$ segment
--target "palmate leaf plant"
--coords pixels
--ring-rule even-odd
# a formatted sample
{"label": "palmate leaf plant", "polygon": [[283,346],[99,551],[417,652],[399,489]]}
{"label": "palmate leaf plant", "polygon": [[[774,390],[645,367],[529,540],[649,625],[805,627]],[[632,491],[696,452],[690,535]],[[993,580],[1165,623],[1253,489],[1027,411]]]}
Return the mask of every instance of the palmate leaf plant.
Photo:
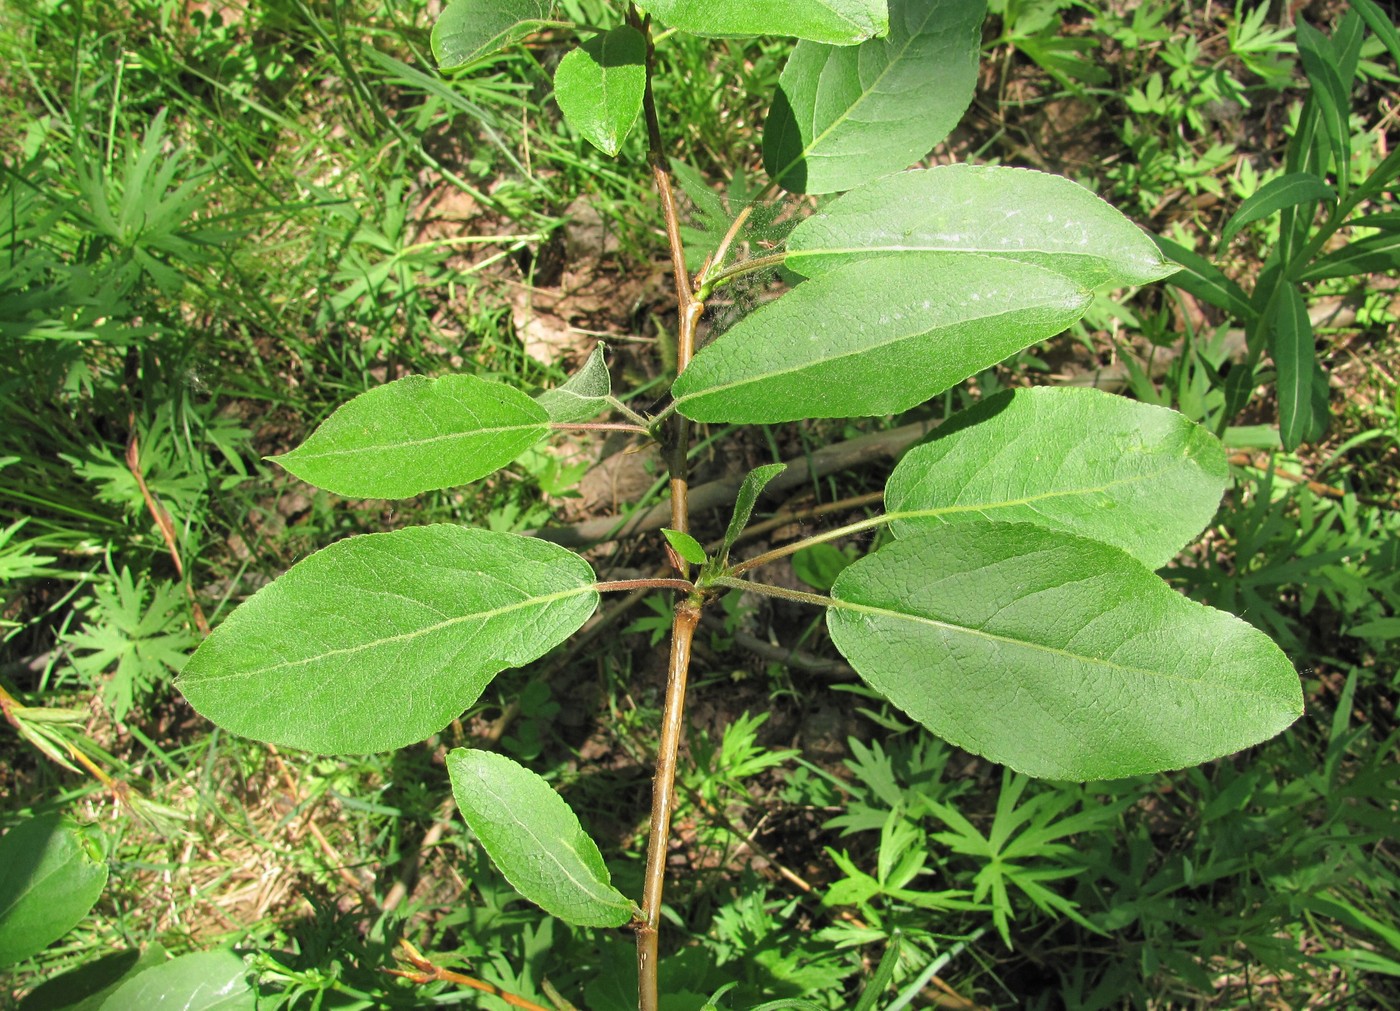
{"label": "palmate leaf plant", "polygon": [[[667,693],[658,751],[643,894],[629,897],[614,887],[600,851],[563,800],[540,776],[497,754],[458,748],[447,761],[461,814],[511,885],[547,912],[579,926],[632,927],[637,939],[638,1007],[658,1008],[658,928],[692,638],[703,611],[733,589],[799,600],[824,610],[832,641],[870,687],[941,738],[1026,776],[1072,781],[1121,777],[1189,767],[1255,744],[1283,731],[1303,711],[1299,678],[1280,648],[1243,620],[1185,599],[1154,573],[1211,521],[1228,479],[1225,453],[1214,435],[1175,412],[1084,389],[1025,389],[1001,393],[954,417],[901,461],[887,483],[883,514],[751,557],[737,558],[738,539],[779,464],[757,469],[742,482],[725,536],[709,551],[691,532],[687,455],[694,423],[753,424],[899,414],[1078,321],[1095,287],[1148,285],[1174,271],[1145,233],[1070,180],[1020,169],[970,165],[912,168],[953,128],[972,98],[984,0],[654,0],[618,8],[613,25],[577,24],[546,0],[454,0],[433,31],[434,54],[445,69],[479,61],[541,29],[578,35],[555,80],[559,108],[578,135],[611,154],[642,129],[670,246],[680,324],[671,396],[644,415],[615,398],[601,348],[568,384],[538,397],[467,374],[404,378],[351,399],[278,463],[305,481],[347,497],[404,498],[481,479],[561,430],[600,422],[659,444],[669,471],[671,520],[662,549],[677,571],[667,578],[602,581],[582,556],[540,538],[452,525],[423,526],[344,539],[304,559],[233,611],[193,654],[176,683],[193,708],[221,727],[252,739],[329,755],[391,751],[429,738],[474,703],[498,672],[535,661],[577,632],[608,592],[649,587],[675,593]],[[661,29],[716,36],[763,33],[796,38],[763,132],[764,194],[825,195],[777,252],[731,262],[749,212],[739,212],[699,271],[688,271],[661,117],[650,86]],[[764,584],[764,563],[877,527],[885,545],[843,568],[825,595]],[[697,351],[706,301],[735,279],[781,264],[796,283]]]}

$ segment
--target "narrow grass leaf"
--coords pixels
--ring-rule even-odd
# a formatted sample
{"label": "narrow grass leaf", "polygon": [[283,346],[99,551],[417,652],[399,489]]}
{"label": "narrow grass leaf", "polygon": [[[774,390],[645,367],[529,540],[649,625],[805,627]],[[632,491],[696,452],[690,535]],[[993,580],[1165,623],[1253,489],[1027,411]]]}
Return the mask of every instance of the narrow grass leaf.
{"label": "narrow grass leaf", "polygon": [[698,354],[673,385],[677,408],[687,417],[706,422],[773,423],[812,418],[882,415],[906,410],[1033,343],[1059,333],[1081,316],[1090,301],[1088,293],[1059,274],[1018,261],[968,254],[955,259],[913,257],[846,264],[819,275],[749,315]]}
{"label": "narrow grass leaf", "polygon": [[1193,251],[1161,236],[1152,237],[1164,254],[1185,268],[1170,276],[1170,282],[1210,304],[1228,312],[1246,323],[1255,320],[1258,314],[1243,289],[1208,260]]}
{"label": "narrow grass leaf", "polygon": [[618,927],[630,921],[636,905],[611,885],[611,878],[596,843],[582,827],[572,809],[544,779],[502,755],[459,747],[448,754],[447,765],[457,805],[465,820],[505,878],[522,896],[564,921],[577,926]]}
{"label": "narrow grass leaf", "polygon": [[567,122],[589,142],[610,156],[615,156],[640,114],[645,86],[646,41],[638,29],[622,24],[606,33],[595,36],[564,56],[557,67],[554,79],[555,98]]}
{"label": "narrow grass leaf", "polygon": [[1322,180],[1311,173],[1301,172],[1285,175],[1270,181],[1243,202],[1229,220],[1221,234],[1220,245],[1224,246],[1246,225],[1265,218],[1285,208],[1309,202],[1321,202],[1336,203],[1336,192]]}
{"label": "narrow grass leaf", "polygon": [[1041,387],[1003,392],[955,416],[938,428],[931,440],[910,450],[895,468],[884,491],[892,532],[901,537],[941,525],[983,520],[1025,522],[1096,539],[1120,547],[1152,569],[1165,564],[1213,519],[1229,477],[1226,455],[1218,439],[1177,412],[1091,389]]}
{"label": "narrow grass leaf", "polygon": [[257,993],[249,981],[243,957],[230,949],[215,949],[187,954],[145,970],[118,988],[102,1005],[102,1011],[129,1011],[140,1008],[158,1008],[162,1011],[253,1011],[258,1006]]}
{"label": "narrow grass leaf", "polygon": [[440,68],[449,69],[465,65],[504,49],[542,28],[552,25],[568,26],[553,19],[554,4],[548,0],[453,0],[442,11],[432,29],[430,40],[432,52]]}
{"label": "narrow grass leaf", "polygon": [[850,45],[887,32],[890,23],[885,0],[700,0],[638,0],[637,5],[667,25],[696,35],[716,37],[763,35],[785,36],[838,45]]}
{"label": "narrow grass leaf", "polygon": [[1325,401],[1319,405],[1316,393],[1318,368],[1313,331],[1306,305],[1295,284],[1283,284],[1273,303],[1274,308],[1269,331],[1269,346],[1277,371],[1276,387],[1278,400],[1280,437],[1284,450],[1293,451],[1304,441],[1317,435],[1327,412]]}
{"label": "narrow grass leaf", "polygon": [[773,180],[792,193],[824,193],[842,191],[905,168],[925,155],[953,129],[971,101],[977,72],[986,0],[890,0],[888,36],[852,47],[800,42],[784,68],[763,135],[764,166]]}
{"label": "narrow grass leaf", "polygon": [[582,367],[561,386],[537,394],[535,400],[547,413],[552,422],[565,424],[586,421],[606,410],[611,392],[611,379],[606,360],[606,345],[600,341]]}
{"label": "narrow grass leaf", "polygon": [[67,816],[48,814],[21,821],[0,838],[0,968],[35,955],[79,924],[100,897],[109,875],[99,836],[93,830],[81,826]]}
{"label": "narrow grass leaf", "polygon": [[1314,281],[1326,279],[1368,275],[1373,273],[1392,274],[1400,271],[1400,231],[1392,231],[1355,240],[1314,261],[1297,276],[1300,281]]}
{"label": "narrow grass leaf", "polygon": [[[1334,164],[1340,173],[1344,173],[1350,162],[1351,137],[1349,124],[1350,100],[1331,41],[1301,18],[1297,23],[1296,30],[1299,57],[1311,87],[1311,95],[1317,104],[1321,123],[1330,143]],[[1344,188],[1339,179],[1339,188]]]}
{"label": "narrow grass leaf", "polygon": [[1372,0],[1350,0],[1350,8],[1357,12],[1376,37],[1380,40],[1394,62],[1400,67],[1400,34],[1379,4]]}
{"label": "narrow grass leaf", "polygon": [[406,498],[428,491],[461,485],[493,473],[547,435],[549,417],[545,409],[520,390],[469,375],[449,375],[434,379],[412,375],[368,391],[339,406],[298,448],[272,459],[292,474],[316,486],[347,497]]}
{"label": "narrow grass leaf", "polygon": [[571,635],[593,613],[598,600],[593,572],[583,559],[558,545],[517,535],[448,525],[433,525],[344,539],[308,557],[242,604],[198,647],[176,683],[195,710],[221,727],[244,737],[329,754],[384,752],[420,741],[443,728],[473,703],[498,671],[534,660]]}
{"label": "narrow grass leaf", "polygon": [[1261,631],[1233,616],[1181,596],[1139,562],[1113,546],[1025,524],[976,523],[943,527],[898,540],[846,569],[833,588],[827,623],[836,646],[869,684],[934,733],[967,750],[1030,775],[1061,780],[1094,780],[1151,773],[1193,765],[1248,747],[1279,733],[1303,712],[1300,681],[1284,654]]}
{"label": "narrow grass leaf", "polygon": [[1063,177],[1028,170],[993,166],[955,165],[900,173],[871,182],[843,195],[800,223],[789,238],[785,266],[810,277],[857,258],[927,255],[983,254],[1031,263],[1066,276],[1082,287],[1142,285],[1166,277],[1180,268],[1165,258],[1147,234],[1087,189]]}

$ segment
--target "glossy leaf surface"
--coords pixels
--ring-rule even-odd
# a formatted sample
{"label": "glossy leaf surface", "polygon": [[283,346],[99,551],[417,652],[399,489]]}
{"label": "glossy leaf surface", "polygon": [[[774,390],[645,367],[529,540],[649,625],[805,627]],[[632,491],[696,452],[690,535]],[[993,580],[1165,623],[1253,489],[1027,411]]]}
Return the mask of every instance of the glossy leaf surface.
{"label": "glossy leaf surface", "polygon": [[771,178],[790,192],[825,193],[849,189],[883,175],[902,170],[925,155],[953,129],[971,101],[976,78],[985,0],[890,0],[888,36],[850,47],[799,42],[782,72],[778,92],[763,131],[764,165]]}
{"label": "glossy leaf surface", "polygon": [[191,953],[145,970],[118,988],[102,1005],[102,1011],[127,1011],[149,1008],[165,1011],[255,1011],[258,995],[248,980],[243,958],[228,948]]}
{"label": "glossy leaf surface", "polygon": [[952,263],[938,258],[914,257],[851,263],[821,274],[749,315],[699,353],[672,386],[677,408],[687,417],[706,422],[773,423],[807,418],[879,415],[905,410],[1033,343],[1062,331],[1083,313],[1090,295],[1064,277],[1027,263],[969,254]]}
{"label": "glossy leaf surface", "polygon": [[842,196],[799,224],[788,240],[786,266],[810,277],[860,258],[937,254],[984,254],[1031,263],[1066,276],[1082,287],[1139,285],[1158,280],[1176,271],[1147,234],[1088,190],[1063,177],[1028,170],[990,166],[956,165],[900,173],[872,182]]}
{"label": "glossy leaf surface", "polygon": [[458,748],[448,754],[447,765],[459,811],[503,875],[519,893],[552,915],[578,926],[618,927],[631,920],[635,905],[613,886],[596,842],[585,832],[571,808],[544,779],[502,755],[484,751]]}
{"label": "glossy leaf surface", "polygon": [[406,498],[431,490],[454,487],[491,474],[545,436],[549,419],[545,409],[518,389],[468,375],[449,375],[434,379],[412,375],[365,392],[340,406],[295,450],[272,459],[300,479],[345,497]]}
{"label": "glossy leaf surface", "polygon": [[908,451],[885,486],[885,501],[893,532],[900,537],[944,524],[983,520],[1026,522],[1114,544],[1154,570],[1167,562],[1212,520],[1228,480],[1228,465],[1222,445],[1211,433],[1172,410],[1130,401],[1098,390],[1042,387],[1003,392],[953,417],[937,429],[933,439]]}
{"label": "glossy leaf surface", "polygon": [[500,670],[533,661],[572,634],[597,607],[593,573],[584,559],[556,545],[518,535],[447,525],[433,525],[345,539],[306,558],[237,608],[197,649],[176,683],[194,709],[221,727],[245,737],[327,754],[383,752],[423,740],[462,713]]}
{"label": "glossy leaf surface", "polygon": [[557,67],[554,79],[555,98],[567,122],[589,142],[610,156],[615,156],[640,114],[645,86],[646,42],[639,30],[622,24],[606,33],[592,37],[564,56]]}
{"label": "glossy leaf surface", "polygon": [[721,37],[726,36],[772,35],[793,37],[840,45],[849,45],[885,33],[888,27],[886,0],[693,0],[639,0],[637,5],[665,24],[696,35]]}
{"label": "glossy leaf surface", "polygon": [[47,814],[21,821],[0,838],[0,968],[22,960],[43,950],[78,924],[99,899],[108,877],[108,866],[103,854],[100,836],[94,829],[82,827],[66,816]]}
{"label": "glossy leaf surface", "polygon": [[1200,605],[1179,594],[1130,556],[1109,545],[1024,524],[968,523],[931,530],[901,539],[845,569],[833,588],[828,623],[834,643],[866,681],[928,729],[960,747],[1030,775],[1067,780],[1118,778],[1194,765],[1264,741],[1292,723],[1303,712],[1300,682],[1289,660],[1264,634],[1235,616]]}
{"label": "glossy leaf surface", "polygon": [[500,50],[553,23],[552,17],[553,3],[548,0],[453,0],[443,10],[432,30],[430,42],[434,57],[441,68],[448,69],[468,64]]}
{"label": "glossy leaf surface", "polygon": [[589,420],[606,410],[611,391],[611,380],[605,357],[607,347],[600,341],[583,366],[563,384],[556,388],[539,393],[535,398],[536,402],[545,409],[551,421],[558,423],[571,423]]}

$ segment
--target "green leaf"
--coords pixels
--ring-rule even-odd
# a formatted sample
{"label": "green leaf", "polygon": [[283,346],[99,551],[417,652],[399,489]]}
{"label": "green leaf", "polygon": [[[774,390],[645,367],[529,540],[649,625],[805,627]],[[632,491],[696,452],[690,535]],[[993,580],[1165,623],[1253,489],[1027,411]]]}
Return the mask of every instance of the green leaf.
{"label": "green leaf", "polygon": [[1357,12],[1376,37],[1380,40],[1394,62],[1400,66],[1400,34],[1379,5],[1373,0],[1350,0],[1350,7]]}
{"label": "green leaf", "polygon": [[573,925],[617,928],[632,919],[636,906],[614,887],[598,847],[581,826],[574,812],[544,779],[500,754],[458,747],[446,756],[455,799],[462,815],[504,877],[520,894],[552,915]]}
{"label": "green leaf", "polygon": [[1059,333],[1081,316],[1090,301],[1088,293],[1058,274],[1018,261],[968,254],[958,258],[914,257],[850,263],[823,273],[749,315],[698,353],[672,386],[678,410],[689,419],[708,422],[773,423],[807,418],[882,415],[906,410],[1033,343]]}
{"label": "green leaf", "polygon": [[1115,209],[1084,188],[1063,177],[1028,170],[991,166],[952,165],[891,175],[843,195],[798,225],[788,241],[785,266],[810,277],[857,258],[978,253],[1031,263],[1066,276],[1082,287],[1138,285],[1161,279],[1179,269],[1162,255],[1150,237]]}
{"label": "green leaf", "polygon": [[710,37],[772,35],[793,37],[838,45],[850,45],[887,32],[889,23],[885,0],[689,0],[640,0],[636,5],[667,25],[693,34]]}
{"label": "green leaf", "polygon": [[1346,171],[1350,163],[1351,137],[1349,123],[1350,100],[1347,89],[1343,82],[1331,41],[1301,18],[1297,23],[1295,33],[1300,60],[1311,85],[1311,95],[1317,104],[1321,123],[1330,143],[1333,160],[1340,178]]}
{"label": "green leaf", "polygon": [[1220,440],[1176,411],[1140,403],[1092,389],[1042,387],[1003,392],[955,416],[936,430],[931,440],[910,450],[893,471],[884,494],[893,534],[902,537],[946,524],[985,520],[1026,522],[1103,541],[1125,550],[1151,569],[1165,564],[1212,520],[1230,476]]}
{"label": "green leaf", "polygon": [[778,92],[763,131],[764,166],[773,180],[792,193],[824,193],[840,191],[905,168],[928,153],[956,125],[971,101],[977,74],[985,0],[889,0],[889,36],[852,47],[827,46],[812,42],[799,42],[781,74]]}
{"label": "green leaf", "polygon": [[705,564],[707,557],[704,548],[694,537],[687,533],[669,528],[662,528],[662,533],[670,545],[682,559],[692,564],[699,565]]}
{"label": "green leaf", "polygon": [[31,957],[67,933],[83,919],[101,895],[109,874],[100,835],[95,829],[83,827],[66,816],[47,814],[22,821],[0,838],[0,968]]}
{"label": "green leaf", "polygon": [[559,64],[554,77],[555,98],[567,122],[589,142],[610,156],[617,155],[623,141],[640,115],[645,87],[646,41],[639,31],[627,25],[621,25],[603,34],[595,36],[564,56]]}
{"label": "green leaf", "polygon": [[561,386],[539,393],[534,399],[547,413],[552,422],[565,424],[584,421],[595,417],[606,409],[611,393],[611,382],[606,360],[606,345],[600,341],[582,367]]}
{"label": "green leaf", "polygon": [[188,954],[145,970],[118,988],[102,1005],[102,1011],[131,1011],[143,1008],[157,1008],[161,1011],[253,1011],[257,1006],[257,993],[247,979],[247,970],[241,956],[229,949],[217,949]]}
{"label": "green leaf", "polygon": [[1269,216],[1280,210],[1307,202],[1335,202],[1337,198],[1333,189],[1315,175],[1304,171],[1285,175],[1270,181],[1241,203],[1226,225],[1221,235],[1220,246],[1224,246],[1246,225]]}
{"label": "green leaf", "polygon": [[1314,281],[1339,277],[1362,276],[1373,273],[1389,274],[1400,270],[1400,232],[1388,232],[1351,241],[1346,245],[1314,261],[1297,276],[1299,281]]}
{"label": "green leaf", "polygon": [[46,981],[31,992],[19,1004],[18,1011],[99,1011],[105,1001],[117,988],[146,970],[167,961],[165,949],[158,943],[151,943],[141,950],[131,949],[113,952],[91,960]]}
{"label": "green leaf", "polygon": [[469,375],[449,375],[434,379],[411,375],[359,395],[338,408],[295,450],[272,459],[298,478],[342,496],[372,498],[407,498],[427,491],[461,485],[491,474],[547,435],[549,419],[545,409],[521,391]]}
{"label": "green leaf", "polygon": [[726,564],[730,550],[748,523],[758,498],[769,483],[787,468],[785,463],[775,463],[758,467],[752,470],[745,476],[737,496],[733,512],[718,556],[722,564]]}
{"label": "green leaf", "polygon": [[430,42],[433,54],[440,68],[449,69],[470,63],[499,51],[547,26],[568,24],[553,20],[553,3],[548,0],[451,0],[433,26]]}
{"label": "green leaf", "polygon": [[[1273,302],[1272,325],[1269,330],[1269,348],[1277,369],[1276,387],[1279,404],[1280,438],[1284,449],[1291,452],[1303,442],[1318,437],[1325,429],[1327,410],[1325,377],[1320,374],[1311,322],[1304,302],[1296,286],[1284,283]],[[1322,392],[1319,396],[1319,379]]]}
{"label": "green leaf", "polygon": [[818,543],[798,551],[792,557],[793,569],[798,578],[811,587],[824,592],[830,589],[842,571],[851,564],[852,559],[833,545],[825,543]]}
{"label": "green leaf", "polygon": [[417,742],[438,731],[472,704],[499,670],[531,662],[567,638],[593,613],[598,599],[593,572],[582,558],[559,546],[519,535],[446,525],[433,525],[345,539],[308,557],[236,609],[198,648],[175,684],[198,712],[233,734],[327,754],[383,752]]}
{"label": "green leaf", "polygon": [[1206,259],[1193,251],[1161,236],[1152,237],[1164,254],[1182,266],[1183,270],[1170,276],[1170,282],[1206,302],[1229,313],[1244,322],[1253,321],[1258,314],[1251,304],[1249,297],[1239,285]]}
{"label": "green leaf", "polygon": [[930,530],[894,542],[845,570],[833,589],[828,623],[834,643],[867,682],[928,729],[960,747],[1032,776],[1068,780],[1117,778],[1191,766],[1261,742],[1289,726],[1304,709],[1299,678],[1279,648],[1251,624],[1181,596],[1140,563],[1113,546],[1024,524],[971,523]]}

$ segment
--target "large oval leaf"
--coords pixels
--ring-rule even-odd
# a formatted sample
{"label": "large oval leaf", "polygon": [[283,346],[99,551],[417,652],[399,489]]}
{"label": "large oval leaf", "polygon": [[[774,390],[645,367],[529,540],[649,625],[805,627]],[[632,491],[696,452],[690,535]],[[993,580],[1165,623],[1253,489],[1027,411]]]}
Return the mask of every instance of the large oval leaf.
{"label": "large oval leaf", "polygon": [[1004,257],[1034,264],[1062,274],[1084,287],[1139,285],[1164,278],[1180,269],[1163,256],[1151,238],[1123,215],[1088,190],[1063,177],[1022,169],[991,166],[955,165],[901,173],[878,180],[844,195],[798,225],[789,238],[785,266],[810,277],[858,257],[974,253]]}
{"label": "large oval leaf", "polygon": [[431,490],[458,486],[491,474],[541,439],[549,430],[546,410],[521,391],[469,375],[449,375],[434,379],[412,375],[368,391],[340,406],[300,447],[272,459],[300,479],[346,497],[406,498]]}
{"label": "large oval leaf", "polygon": [[145,970],[119,987],[102,1005],[102,1011],[142,1011],[147,1008],[165,1011],[253,1011],[257,1006],[257,994],[247,977],[248,973],[241,956],[228,948],[190,953]]}
{"label": "large oval leaf", "polygon": [[109,875],[99,835],[92,829],[81,827],[69,817],[49,814],[22,821],[0,838],[0,968],[38,953],[78,924],[100,897]]}
{"label": "large oval leaf", "polygon": [[718,37],[728,36],[773,35],[793,37],[846,46],[885,33],[889,25],[886,0],[693,0],[638,0],[637,5],[667,25],[696,35]]}
{"label": "large oval leaf", "polygon": [[1261,632],[1236,617],[1186,599],[1125,553],[1102,543],[1022,524],[977,523],[944,527],[896,541],[846,569],[835,583],[827,619],[834,643],[866,681],[934,733],[969,751],[1031,775],[1068,781],[1114,778],[1191,766],[1245,748],[1279,733],[1303,712],[1300,680],[1281,650]]}
{"label": "large oval leaf", "polygon": [[1153,569],[1165,564],[1212,520],[1228,480],[1228,460],[1218,439],[1174,410],[1134,402],[1094,389],[1036,388],[1004,392],[955,416],[938,429],[930,441],[907,452],[887,482],[884,501],[897,537],[949,523],[987,520],[1027,522],[1092,538],[1120,547]]}
{"label": "large oval leaf", "polygon": [[677,408],[687,417],[706,422],[773,423],[805,418],[880,415],[906,410],[1033,343],[1062,331],[1082,315],[1090,295],[1062,276],[1023,262],[969,255],[953,263],[938,258],[918,257],[846,264],[803,283],[790,292],[749,315],[698,354],[673,385]]}
{"label": "large oval leaf", "polygon": [[543,778],[500,754],[460,748],[448,753],[447,764],[458,809],[497,867],[516,890],[550,914],[578,926],[618,927],[630,921],[636,906],[611,884],[611,879],[596,842],[583,829],[571,808]]}
{"label": "large oval leaf", "polygon": [[638,30],[628,25],[621,25],[606,33],[595,36],[564,56],[557,67],[554,80],[555,98],[567,122],[594,146],[614,157],[640,114],[645,86],[646,40]]}
{"label": "large oval leaf", "polygon": [[430,40],[432,51],[440,67],[448,69],[467,64],[496,52],[551,24],[559,24],[552,17],[554,3],[549,0],[452,0],[441,13],[433,27]]}
{"label": "large oval leaf", "polygon": [[164,946],[154,942],[141,949],[120,950],[85,961],[72,969],[46,980],[32,991],[19,1003],[17,1011],[100,1011],[104,1002],[121,986],[141,973],[168,961]]}
{"label": "large oval leaf", "polygon": [[955,126],[971,101],[977,74],[985,0],[889,0],[889,36],[851,47],[799,42],[781,74],[778,91],[763,132],[763,162],[771,178],[790,192],[823,193],[840,191],[905,168],[928,153]]}
{"label": "large oval leaf", "polygon": [[597,606],[594,574],[584,559],[556,545],[518,535],[445,525],[437,525],[349,538],[307,557],[236,609],[199,647],[176,682],[192,707],[218,725],[244,737],[330,754],[387,751],[419,741],[442,728],[473,703],[498,671],[530,662],[570,636]]}

